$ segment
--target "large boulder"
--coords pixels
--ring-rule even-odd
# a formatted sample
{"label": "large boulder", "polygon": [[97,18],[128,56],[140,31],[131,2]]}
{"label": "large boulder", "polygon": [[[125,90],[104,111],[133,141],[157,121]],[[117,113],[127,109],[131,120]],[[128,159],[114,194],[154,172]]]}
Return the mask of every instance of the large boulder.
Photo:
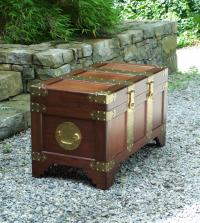
{"label": "large boulder", "polygon": [[22,92],[23,90],[22,79],[21,74],[20,72],[10,71],[0,71],[0,101],[4,100],[12,96],[14,96]]}
{"label": "large boulder", "polygon": [[14,134],[18,132],[26,129],[30,126],[31,122],[30,115],[30,95],[26,94],[16,96],[8,101],[0,102],[0,140],[1,140]]}

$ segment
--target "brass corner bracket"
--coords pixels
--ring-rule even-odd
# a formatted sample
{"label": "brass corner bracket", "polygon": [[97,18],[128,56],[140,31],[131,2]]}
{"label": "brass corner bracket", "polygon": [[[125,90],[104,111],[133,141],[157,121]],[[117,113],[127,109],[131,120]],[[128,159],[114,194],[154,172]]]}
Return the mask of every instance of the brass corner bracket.
{"label": "brass corner bracket", "polygon": [[93,120],[102,121],[109,121],[115,118],[116,116],[116,110],[113,110],[109,111],[98,111],[91,113],[91,117]]}
{"label": "brass corner bracket", "polygon": [[31,112],[34,112],[41,113],[46,111],[46,107],[45,106],[38,103],[31,103]]}
{"label": "brass corner bracket", "polygon": [[46,89],[44,84],[40,83],[34,85],[32,85],[30,89],[31,95],[34,96],[47,96],[48,94],[48,93],[47,89]]}
{"label": "brass corner bracket", "polygon": [[99,172],[105,172],[105,173],[109,172],[113,169],[115,165],[115,161],[113,160],[112,160],[108,162],[103,162],[93,161],[90,163],[90,167],[94,170],[98,171]]}
{"label": "brass corner bracket", "polygon": [[103,104],[110,104],[116,101],[117,94],[116,93],[110,94],[104,94],[100,92],[99,94],[97,91],[97,93],[89,95],[89,101],[96,103]]}
{"label": "brass corner bracket", "polygon": [[44,162],[47,158],[47,156],[45,154],[37,152],[32,152],[32,159],[33,161]]}
{"label": "brass corner bracket", "polygon": [[132,151],[134,144],[131,142],[127,142],[127,148],[128,152],[132,152]]}

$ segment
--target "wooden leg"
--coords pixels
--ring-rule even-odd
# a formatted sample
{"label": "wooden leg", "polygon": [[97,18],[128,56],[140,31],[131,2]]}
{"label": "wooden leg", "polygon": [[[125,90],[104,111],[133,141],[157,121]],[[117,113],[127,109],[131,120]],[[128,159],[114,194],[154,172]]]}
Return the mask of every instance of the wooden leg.
{"label": "wooden leg", "polygon": [[42,177],[42,176],[44,173],[48,168],[50,164],[48,162],[44,162],[32,161],[32,176],[35,177]]}
{"label": "wooden leg", "polygon": [[92,181],[92,183],[96,185],[97,188],[105,190],[111,187],[113,184],[115,178],[116,172],[117,174],[118,167],[115,167],[114,169],[109,172],[99,172],[95,170],[91,170],[91,169],[86,171],[87,175]]}
{"label": "wooden leg", "polygon": [[166,135],[164,131],[163,133],[162,133],[158,136],[155,138],[156,144],[157,146],[161,147],[165,146],[166,142]]}

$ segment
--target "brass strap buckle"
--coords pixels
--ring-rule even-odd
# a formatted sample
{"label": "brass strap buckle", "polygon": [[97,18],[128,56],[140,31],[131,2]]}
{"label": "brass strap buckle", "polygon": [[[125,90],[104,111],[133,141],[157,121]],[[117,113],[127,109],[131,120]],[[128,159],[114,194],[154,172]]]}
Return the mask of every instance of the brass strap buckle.
{"label": "brass strap buckle", "polygon": [[148,85],[148,95],[146,96],[150,97],[153,97],[154,91],[154,81],[151,81],[147,83]]}
{"label": "brass strap buckle", "polygon": [[128,98],[129,96],[128,103],[128,107],[129,109],[133,109],[134,105],[134,90],[130,90],[128,93]]}

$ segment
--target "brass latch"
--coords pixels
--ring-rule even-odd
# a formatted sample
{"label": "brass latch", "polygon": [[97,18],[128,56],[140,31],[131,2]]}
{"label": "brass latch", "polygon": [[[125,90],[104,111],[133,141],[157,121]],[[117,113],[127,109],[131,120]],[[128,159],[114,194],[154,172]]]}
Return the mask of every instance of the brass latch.
{"label": "brass latch", "polygon": [[134,90],[130,90],[128,93],[128,108],[131,109],[134,107]]}
{"label": "brass latch", "polygon": [[45,106],[38,103],[31,103],[31,112],[34,112],[41,113],[46,111],[46,107]]}
{"label": "brass latch", "polygon": [[153,97],[154,91],[154,81],[151,81],[147,83],[148,85],[148,92],[147,97]]}

